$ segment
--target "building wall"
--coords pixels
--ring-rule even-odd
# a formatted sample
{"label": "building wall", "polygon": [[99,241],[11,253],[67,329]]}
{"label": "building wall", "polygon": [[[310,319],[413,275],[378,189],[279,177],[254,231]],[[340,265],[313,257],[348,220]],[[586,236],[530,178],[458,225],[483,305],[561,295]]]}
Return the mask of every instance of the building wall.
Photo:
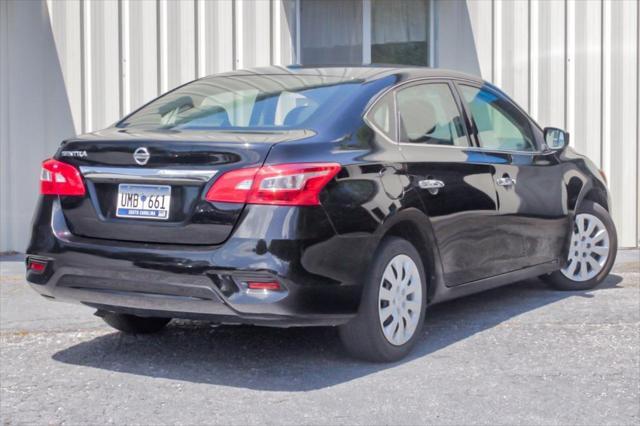
{"label": "building wall", "polygon": [[638,146],[640,124],[639,65],[639,3],[635,0],[470,0],[466,2],[444,1],[436,2],[436,66],[461,69],[478,74],[505,90],[543,126],[566,128],[571,133],[571,144],[581,153],[588,155],[607,175],[612,197],[613,218],[617,226],[620,247],[636,247],[640,238],[640,184],[639,175],[640,153]]}
{"label": "building wall", "polygon": [[25,2],[0,0],[0,251],[14,250],[21,251],[25,249],[29,233],[29,226],[38,194],[38,183],[41,160],[51,155],[64,137],[72,136],[76,131],[72,117],[73,109],[79,110],[79,105],[66,89],[49,23],[48,15],[45,6],[37,2]]}
{"label": "building wall", "polygon": [[37,199],[40,162],[53,154],[63,139],[82,133],[103,128],[115,122],[120,117],[170,89],[199,77],[227,70],[273,64],[287,65],[293,62],[293,53],[295,2],[288,0],[52,0],[43,1],[0,0],[0,251],[24,251],[28,242],[31,220]]}
{"label": "building wall", "polygon": [[[29,225],[36,201],[40,161],[53,153],[62,139],[81,133],[106,127],[128,112],[169,89],[203,75],[240,68],[295,62],[296,40],[296,0],[56,0],[38,1],[0,0],[0,251],[25,249],[29,233]],[[574,147],[591,157],[608,174],[613,200],[613,210],[621,246],[637,246],[640,237],[638,165],[640,161],[638,145],[639,127],[638,3],[634,0],[482,0],[452,1],[433,0],[432,57],[435,66],[459,69],[483,76],[508,92],[544,126],[557,126],[570,130]]]}

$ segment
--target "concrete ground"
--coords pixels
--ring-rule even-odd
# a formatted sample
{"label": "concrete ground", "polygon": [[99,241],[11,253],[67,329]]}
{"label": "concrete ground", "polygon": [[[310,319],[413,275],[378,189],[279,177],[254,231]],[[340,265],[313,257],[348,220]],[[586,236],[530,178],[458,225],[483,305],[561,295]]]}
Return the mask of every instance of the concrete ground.
{"label": "concrete ground", "polygon": [[22,263],[5,257],[1,263],[0,310],[0,424],[95,424],[110,423],[165,424],[428,424],[640,424],[640,324],[639,251],[620,251],[614,271],[597,290],[582,292],[556,292],[534,279],[433,307],[428,311],[425,329],[414,353],[404,361],[387,365],[368,364],[350,359],[343,352],[335,330],[325,328],[285,329],[231,326],[215,327],[199,322],[174,322],[163,333],[152,336],[125,336],[110,329],[86,307],[52,302],[39,297],[24,283]]}

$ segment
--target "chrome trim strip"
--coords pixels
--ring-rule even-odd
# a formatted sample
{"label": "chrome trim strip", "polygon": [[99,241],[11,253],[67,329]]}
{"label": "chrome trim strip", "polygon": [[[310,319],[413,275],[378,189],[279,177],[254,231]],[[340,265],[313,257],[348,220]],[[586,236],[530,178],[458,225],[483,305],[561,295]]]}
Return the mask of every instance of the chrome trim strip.
{"label": "chrome trim strip", "polygon": [[160,181],[165,182],[190,182],[201,183],[209,181],[217,172],[217,170],[206,170],[164,169],[157,169],[130,167],[109,167],[81,166],[80,171],[84,177],[93,181],[147,181],[156,182]]}

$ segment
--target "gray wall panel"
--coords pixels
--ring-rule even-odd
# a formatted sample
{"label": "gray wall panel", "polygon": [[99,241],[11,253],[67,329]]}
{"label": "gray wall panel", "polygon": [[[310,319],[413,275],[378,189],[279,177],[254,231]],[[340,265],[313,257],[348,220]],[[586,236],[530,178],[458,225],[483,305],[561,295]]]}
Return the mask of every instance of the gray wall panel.
{"label": "gray wall panel", "polygon": [[550,126],[565,128],[565,95],[566,91],[565,82],[565,60],[566,56],[565,41],[565,4],[563,0],[536,0],[531,3],[531,73],[530,112],[535,119]]}
{"label": "gray wall panel", "polygon": [[490,1],[469,1],[467,4],[470,23],[472,30],[475,55],[480,69],[480,75],[489,80],[493,79],[493,3]]}
{"label": "gray wall panel", "polygon": [[621,0],[614,2],[608,2],[604,6],[604,59],[605,63],[603,83],[604,105],[604,125],[602,154],[603,158],[602,166],[609,178],[610,187],[616,189],[611,193],[614,210],[614,218],[619,229],[619,238],[621,245],[628,246],[634,243],[634,232],[637,228],[638,214],[632,214],[637,207],[638,188],[637,179],[637,152],[638,148],[637,133],[637,61],[637,12],[638,2],[631,0]]}
{"label": "gray wall panel", "polygon": [[82,26],[78,24],[81,22],[81,0],[70,0],[63,2],[49,0],[47,3],[57,52],[65,82],[66,89],[74,121],[74,126],[77,133],[83,133],[82,96],[83,89],[82,84],[83,80],[82,75]]}
{"label": "gray wall panel", "polygon": [[[0,214],[0,250],[24,250],[29,232],[29,224],[36,198],[39,162],[52,154],[61,140],[80,132],[100,129],[164,91],[203,75],[244,67],[292,63],[296,50],[296,0],[64,0],[30,1],[0,0]],[[449,1],[433,0],[434,58],[436,65],[476,73],[504,88],[544,126],[566,127],[572,134],[572,144],[608,173],[621,246],[637,246],[640,233],[638,164],[639,100],[638,75],[638,3],[633,0],[481,0]]]}
{"label": "gray wall panel", "polygon": [[[639,132],[638,93],[638,3],[633,0],[466,0],[474,36],[475,52],[448,49],[458,55],[477,55],[482,77],[500,86],[532,114],[542,126],[557,126],[566,128],[571,134],[571,144],[581,153],[586,155],[609,176],[609,185],[613,201],[613,216],[618,229],[620,247],[637,246],[640,235],[639,172],[638,136]],[[464,13],[455,18],[447,14],[436,17],[439,25],[460,25],[466,18]],[[442,57],[442,46],[455,47],[455,38],[436,40]],[[474,73],[474,66],[462,67],[464,61],[455,61],[456,68]],[[440,38],[447,33],[439,31]]]}
{"label": "gray wall panel", "polygon": [[9,44],[11,40],[9,33],[9,2],[0,2],[0,250],[9,250],[21,243],[21,241],[16,241],[12,227],[21,225],[15,222],[14,212],[15,210],[11,204],[11,195],[14,185],[10,172],[11,150],[9,108],[10,87],[9,76]]}
{"label": "gray wall panel", "polygon": [[271,4],[269,0],[238,0],[237,3],[238,12],[236,14],[236,30],[237,68],[245,68],[271,64],[271,41],[272,37],[271,26]]}
{"label": "gray wall panel", "polygon": [[601,19],[602,3],[598,1],[568,2],[568,42],[568,70],[567,81],[569,86],[568,90],[567,117],[567,128],[573,136],[573,144],[580,152],[590,157],[597,165],[601,166],[602,114],[602,89],[601,85],[602,73],[602,30]]}
{"label": "gray wall panel", "polygon": [[294,63],[295,39],[295,0],[272,0],[272,22],[273,40],[272,44],[273,58],[274,65],[288,65]]}
{"label": "gray wall panel", "polygon": [[30,224],[38,196],[40,163],[54,152],[62,139],[72,136],[76,133],[67,91],[56,49],[47,8],[44,2],[9,0],[0,1],[0,195],[0,251],[13,250],[24,250],[30,233]]}
{"label": "gray wall panel", "polygon": [[[469,12],[466,3],[458,1],[439,2],[434,5],[434,12],[437,18],[433,33],[436,39],[435,54],[435,66],[452,69],[462,69],[477,75],[481,73],[480,61],[483,60],[485,68],[487,65],[486,56],[481,56],[477,50]],[[479,30],[478,35],[486,37],[486,31]],[[457,52],[464,52],[464,54],[457,54]]]}
{"label": "gray wall panel", "polygon": [[158,69],[159,65],[157,36],[158,32],[157,21],[157,2],[153,0],[125,0],[121,3],[122,53],[122,77],[123,82],[122,94],[122,106],[124,114],[156,97],[159,93]]}
{"label": "gray wall panel", "polygon": [[525,0],[497,0],[494,5],[495,12],[494,19],[494,36],[495,56],[494,60],[495,72],[495,83],[511,95],[516,102],[526,110],[529,106],[529,45],[528,10],[529,2]]}
{"label": "gray wall panel", "polygon": [[199,32],[198,47],[198,52],[199,76],[203,76],[224,71],[230,70],[234,68],[234,48],[233,44],[234,18],[233,10],[234,8],[232,0],[222,0],[214,2],[199,0],[197,4],[198,6],[198,28]]}
{"label": "gray wall panel", "polygon": [[195,31],[196,25],[195,0],[159,0],[160,14],[159,24],[160,28],[160,60],[161,93],[192,80],[196,78],[196,44]]}
{"label": "gray wall panel", "polygon": [[84,35],[83,39],[84,51],[84,87],[85,129],[90,130],[103,128],[115,122],[121,114],[120,97],[120,57],[119,34],[119,2],[115,0],[92,0],[83,2],[84,12]]}

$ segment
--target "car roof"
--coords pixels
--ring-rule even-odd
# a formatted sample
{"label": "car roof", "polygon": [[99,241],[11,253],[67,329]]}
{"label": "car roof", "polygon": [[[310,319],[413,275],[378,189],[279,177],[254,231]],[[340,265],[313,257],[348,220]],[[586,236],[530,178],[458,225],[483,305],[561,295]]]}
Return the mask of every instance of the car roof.
{"label": "car roof", "polygon": [[208,77],[225,76],[262,75],[285,75],[338,77],[346,80],[353,79],[362,80],[366,82],[376,80],[390,76],[396,76],[398,82],[421,78],[461,79],[484,83],[480,77],[462,72],[447,69],[412,66],[375,64],[371,65],[346,66],[342,65],[330,66],[312,66],[306,65],[276,66],[260,67],[237,70],[213,75]]}

